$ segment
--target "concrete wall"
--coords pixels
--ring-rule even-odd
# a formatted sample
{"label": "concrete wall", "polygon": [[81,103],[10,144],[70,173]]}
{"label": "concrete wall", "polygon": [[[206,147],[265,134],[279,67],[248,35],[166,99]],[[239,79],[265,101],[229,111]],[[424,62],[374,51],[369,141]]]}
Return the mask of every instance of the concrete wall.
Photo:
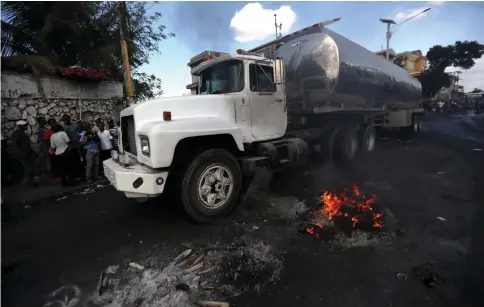
{"label": "concrete wall", "polygon": [[54,118],[59,122],[64,114],[69,114],[73,120],[82,120],[92,122],[99,117],[106,121],[110,119],[119,119],[119,113],[124,107],[121,101],[123,96],[123,85],[117,82],[79,81],[48,77],[41,77],[41,83],[47,100],[43,99],[33,76],[26,74],[7,73],[3,72],[1,76],[1,129],[9,145],[12,133],[16,130],[15,122],[21,119],[27,121],[29,125],[27,132],[31,140],[34,150],[38,149],[39,142],[36,132],[38,128],[37,118],[42,116],[46,119]]}

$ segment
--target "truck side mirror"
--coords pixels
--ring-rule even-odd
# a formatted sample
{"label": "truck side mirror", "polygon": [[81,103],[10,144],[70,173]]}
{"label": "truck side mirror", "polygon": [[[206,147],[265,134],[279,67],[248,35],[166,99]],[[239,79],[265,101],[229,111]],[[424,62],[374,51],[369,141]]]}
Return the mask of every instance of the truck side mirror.
{"label": "truck side mirror", "polygon": [[284,60],[281,58],[276,58],[274,61],[274,83],[277,84],[284,84],[285,82],[285,71]]}

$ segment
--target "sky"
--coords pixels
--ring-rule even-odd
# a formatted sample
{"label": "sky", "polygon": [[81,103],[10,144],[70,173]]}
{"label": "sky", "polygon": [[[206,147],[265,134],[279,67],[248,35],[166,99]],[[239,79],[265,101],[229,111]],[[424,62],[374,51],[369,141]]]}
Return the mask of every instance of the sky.
{"label": "sky", "polygon": [[[340,21],[327,27],[372,51],[384,49],[386,26],[380,22],[378,18],[390,18],[399,23],[427,8],[431,10],[404,23],[393,34],[389,46],[397,52],[420,50],[425,54],[433,45],[449,45],[457,41],[474,40],[484,44],[484,2],[447,2],[441,1],[403,2],[328,1],[312,2],[227,2],[163,2],[150,4],[149,12],[160,12],[163,16],[159,23],[166,26],[166,30],[176,36],[160,42],[160,53],[152,55],[150,63],[141,67],[140,71],[156,75],[162,79],[164,96],[179,96],[188,91],[185,86],[191,82],[190,70],[187,64],[190,58],[206,50],[234,53],[238,48],[247,49],[258,46],[275,38],[274,13],[282,24],[282,35],[287,34],[325,20],[341,17]],[[477,88],[484,89],[484,57],[476,61],[475,67],[462,73],[460,83],[467,92]],[[461,70],[450,67],[448,71]]]}

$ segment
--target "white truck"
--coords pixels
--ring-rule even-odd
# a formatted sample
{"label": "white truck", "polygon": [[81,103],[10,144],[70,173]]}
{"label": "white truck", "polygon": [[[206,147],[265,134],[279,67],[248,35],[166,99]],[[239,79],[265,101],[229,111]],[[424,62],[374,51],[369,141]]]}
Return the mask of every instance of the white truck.
{"label": "white truck", "polygon": [[209,222],[229,214],[235,207],[253,177],[256,166],[265,167],[273,173],[308,166],[308,161],[321,162],[331,159],[338,163],[347,163],[354,159],[357,152],[371,152],[376,144],[375,127],[400,128],[410,134],[418,133],[424,111],[420,106],[421,84],[404,70],[370,51],[326,28],[330,22],[322,22],[280,38],[247,52],[239,49],[236,54],[226,54],[202,63],[192,70],[192,74],[199,77],[199,95],[155,99],[124,109],[121,113],[120,152],[113,152],[112,158],[104,162],[105,174],[115,188],[130,198],[145,199],[169,192],[178,197],[191,218],[199,222]]}

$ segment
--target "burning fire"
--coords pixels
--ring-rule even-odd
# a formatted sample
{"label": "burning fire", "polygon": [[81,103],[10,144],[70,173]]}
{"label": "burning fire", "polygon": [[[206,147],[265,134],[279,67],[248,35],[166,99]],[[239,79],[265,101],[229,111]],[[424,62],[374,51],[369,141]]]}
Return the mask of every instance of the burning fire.
{"label": "burning fire", "polygon": [[[371,212],[372,216],[372,227],[377,228],[382,228],[383,224],[380,219],[382,214],[373,212],[372,204],[376,201],[376,195],[374,194],[368,199],[364,194],[363,196],[356,185],[354,185],[351,191],[354,197],[348,197],[349,192],[348,189],[344,189],[343,192],[338,195],[328,192],[329,191],[324,192],[321,198],[323,205],[320,209],[313,210],[311,214],[315,215],[322,214],[326,215],[330,221],[337,217],[344,217],[350,219],[352,223],[352,227],[355,228],[360,221],[355,213],[353,217],[346,211],[359,213],[360,212]],[[319,223],[309,225],[305,231],[319,238],[319,236],[316,228],[323,229],[323,225]]]}

